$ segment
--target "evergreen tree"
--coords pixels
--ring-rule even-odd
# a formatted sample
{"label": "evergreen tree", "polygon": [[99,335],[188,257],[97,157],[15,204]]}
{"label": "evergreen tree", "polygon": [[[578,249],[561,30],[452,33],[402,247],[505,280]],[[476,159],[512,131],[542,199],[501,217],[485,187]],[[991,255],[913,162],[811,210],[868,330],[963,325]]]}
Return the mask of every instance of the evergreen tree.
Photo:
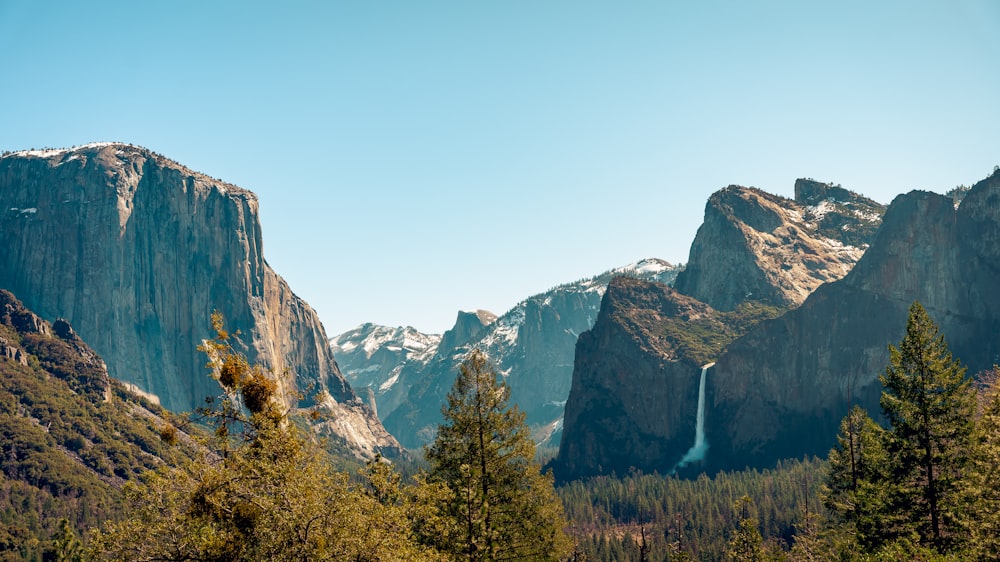
{"label": "evergreen tree", "polygon": [[977,445],[967,481],[968,489],[967,497],[970,528],[970,549],[978,560],[1000,561],[1000,488],[996,481],[996,474],[1000,467],[1000,369],[995,368],[980,375],[981,387],[979,393],[979,410],[977,418]]}
{"label": "evergreen tree", "polygon": [[921,305],[915,301],[910,309],[905,335],[898,348],[890,345],[890,364],[880,379],[884,387],[881,402],[883,412],[891,427],[886,436],[886,451],[888,455],[888,513],[899,514],[898,519],[886,522],[886,530],[890,537],[917,537],[921,542],[943,553],[961,539],[962,479],[967,470],[974,445],[974,419],[975,399],[963,368],[954,360],[939,330]]}
{"label": "evergreen tree", "polygon": [[885,431],[872,420],[865,410],[856,405],[841,422],[837,445],[829,454],[829,468],[821,494],[824,504],[847,533],[853,535],[858,543],[870,550],[878,546],[884,538],[883,520],[887,517],[886,508],[887,496],[885,483],[887,463],[884,447]]}
{"label": "evergreen tree", "polygon": [[451,533],[436,540],[438,548],[458,557],[472,561],[513,560],[556,560],[569,553],[569,542],[564,533],[565,524],[561,504],[555,495],[551,475],[542,475],[538,464],[534,460],[535,448],[529,437],[524,414],[515,406],[508,409],[509,387],[497,379],[497,374],[481,351],[475,349],[460,366],[460,372],[442,410],[445,420],[425,455],[431,466],[428,481],[444,483],[452,492],[441,508],[455,523]]}
{"label": "evergreen tree", "polygon": [[726,560],[734,562],[765,562],[764,542],[758,527],[758,520],[752,515],[753,503],[749,496],[743,496],[734,504],[734,510],[740,514],[737,528],[730,539],[726,553]]}

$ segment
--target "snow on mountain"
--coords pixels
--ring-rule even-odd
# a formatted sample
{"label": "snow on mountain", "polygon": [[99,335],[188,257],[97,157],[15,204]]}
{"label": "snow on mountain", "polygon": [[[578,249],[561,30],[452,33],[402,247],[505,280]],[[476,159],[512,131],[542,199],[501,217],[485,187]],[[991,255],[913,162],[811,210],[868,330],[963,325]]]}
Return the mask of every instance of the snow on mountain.
{"label": "snow on mountain", "polygon": [[[445,337],[423,334],[411,328],[390,328],[366,324],[333,339],[331,344],[342,371],[356,389],[370,388],[380,417],[392,433],[407,447],[416,448],[432,439],[440,417],[440,409],[456,375],[458,365],[472,348],[479,348],[486,352],[511,389],[511,401],[524,411],[537,441],[544,445],[558,445],[557,436],[572,377],[574,351],[578,335],[591,328],[598,315],[602,298],[611,278],[623,275],[670,285],[682,268],[652,257],[593,277],[561,285],[523,300],[499,317],[480,311],[460,313],[458,323]],[[471,315],[478,317],[476,326],[468,327]],[[408,348],[403,343],[408,336],[416,343]]]}
{"label": "snow on mountain", "polygon": [[388,327],[369,323],[365,323],[330,340],[331,347],[342,372],[354,388],[359,389],[370,386],[384,391],[390,389],[398,378],[399,372],[408,361],[425,362],[434,354],[441,339],[440,335],[422,333],[411,327]]}

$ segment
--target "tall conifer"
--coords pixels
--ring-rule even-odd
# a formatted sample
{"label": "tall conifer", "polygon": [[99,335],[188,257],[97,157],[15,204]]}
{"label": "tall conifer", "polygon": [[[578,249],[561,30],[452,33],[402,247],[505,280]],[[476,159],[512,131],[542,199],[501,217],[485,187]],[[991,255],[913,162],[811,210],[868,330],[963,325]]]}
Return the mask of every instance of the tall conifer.
{"label": "tall conifer", "polygon": [[444,509],[456,522],[455,533],[438,547],[470,561],[501,560],[557,560],[568,552],[569,541],[563,533],[564,523],[561,504],[555,495],[551,476],[541,474],[539,465],[534,461],[535,448],[529,436],[524,414],[516,407],[508,408],[509,390],[505,383],[498,382],[496,372],[482,352],[475,349],[460,366],[460,372],[442,410],[446,421],[439,427],[435,441],[426,451],[426,457],[431,464],[430,481],[445,483],[454,492]]}
{"label": "tall conifer", "polygon": [[920,304],[916,302],[911,305],[905,335],[898,348],[890,345],[890,363],[880,380],[884,387],[881,402],[883,412],[891,427],[887,435],[889,513],[899,514],[887,527],[887,531],[899,537],[916,536],[922,543],[944,552],[961,539],[962,479],[966,473],[974,446],[974,422],[975,398],[963,367],[952,356],[938,328]]}
{"label": "tall conifer", "polygon": [[863,408],[855,406],[841,422],[837,445],[829,454],[829,470],[822,491],[823,502],[838,522],[846,525],[846,530],[855,536],[858,542],[868,549],[875,549],[884,539],[883,519],[886,515],[886,497],[884,481],[887,461],[884,448],[885,431],[873,421]]}

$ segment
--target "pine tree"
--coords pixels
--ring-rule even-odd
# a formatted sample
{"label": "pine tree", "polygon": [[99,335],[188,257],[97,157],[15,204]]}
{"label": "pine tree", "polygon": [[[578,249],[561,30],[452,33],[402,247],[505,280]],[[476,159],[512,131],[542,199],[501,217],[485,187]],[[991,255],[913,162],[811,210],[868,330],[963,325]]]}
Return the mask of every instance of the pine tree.
{"label": "pine tree", "polygon": [[869,550],[876,548],[884,539],[883,521],[888,515],[886,511],[887,495],[885,482],[886,478],[887,460],[884,449],[885,431],[873,421],[864,409],[856,405],[841,422],[837,445],[829,454],[829,468],[821,494],[824,504],[845,532],[854,536],[857,542]]}
{"label": "pine tree", "polygon": [[497,379],[497,374],[482,352],[475,349],[460,366],[460,372],[442,410],[446,422],[439,426],[437,436],[425,455],[431,466],[428,481],[444,483],[452,492],[442,510],[456,522],[452,534],[437,539],[439,548],[468,561],[517,560],[556,560],[569,553],[569,542],[564,533],[565,524],[560,503],[554,492],[551,475],[543,475],[534,460],[535,448],[529,437],[524,415],[516,406],[508,408],[509,388]]}
{"label": "pine tree", "polygon": [[758,521],[752,514],[754,504],[749,496],[743,496],[734,504],[734,510],[740,514],[737,528],[730,539],[726,552],[726,559],[735,562],[762,562],[766,559],[762,536],[758,528]]}
{"label": "pine tree", "polygon": [[977,443],[967,484],[968,513],[970,525],[970,549],[977,560],[1000,561],[1000,486],[997,486],[996,475],[1000,467],[1000,368],[995,368],[978,376],[982,386],[978,392]]}
{"label": "pine tree", "polygon": [[890,345],[890,363],[881,379],[884,389],[880,404],[890,427],[886,441],[888,460],[888,511],[900,515],[899,520],[887,522],[886,532],[899,537],[917,536],[922,543],[944,553],[961,538],[962,479],[967,470],[974,445],[974,417],[975,399],[963,368],[952,356],[939,330],[921,305],[915,301],[910,309],[905,335],[898,348]]}

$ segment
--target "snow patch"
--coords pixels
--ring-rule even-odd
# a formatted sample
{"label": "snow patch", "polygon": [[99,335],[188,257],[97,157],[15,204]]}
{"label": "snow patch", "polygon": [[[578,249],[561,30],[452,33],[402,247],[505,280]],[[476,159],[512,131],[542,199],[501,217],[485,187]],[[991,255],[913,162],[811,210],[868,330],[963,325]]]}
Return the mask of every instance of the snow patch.
{"label": "snow patch", "polygon": [[397,372],[379,386],[379,391],[383,392],[387,391],[393,387],[399,378],[399,372]]}
{"label": "snow patch", "polygon": [[836,208],[835,204],[831,202],[831,200],[827,199],[817,204],[817,205],[808,207],[812,218],[815,221],[820,221],[830,212],[835,210]]}
{"label": "snow patch", "polygon": [[11,152],[10,156],[32,157],[49,158],[62,155],[67,153],[86,149],[101,148],[113,145],[122,145],[122,143],[110,142],[94,142],[70,148],[61,148],[59,149],[49,148],[37,150],[26,150]]}
{"label": "snow patch", "polygon": [[[866,212],[860,209],[854,209],[853,212],[855,216],[862,220],[870,222],[875,222],[880,221],[882,217],[878,213],[874,212]],[[955,202],[955,207],[957,210],[960,201]]]}
{"label": "snow patch", "polygon": [[349,352],[358,347],[358,344],[352,341],[348,340],[342,343],[334,342],[333,346],[335,350],[339,350],[343,352]]}

